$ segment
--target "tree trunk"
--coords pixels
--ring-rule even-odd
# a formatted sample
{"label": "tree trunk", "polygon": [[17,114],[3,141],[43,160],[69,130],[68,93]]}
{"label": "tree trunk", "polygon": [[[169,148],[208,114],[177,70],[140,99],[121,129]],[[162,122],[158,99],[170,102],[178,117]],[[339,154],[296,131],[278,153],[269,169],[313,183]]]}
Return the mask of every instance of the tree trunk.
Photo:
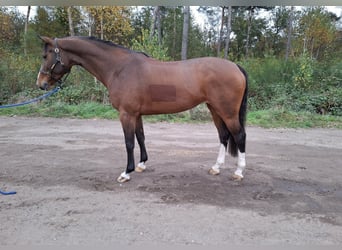
{"label": "tree trunk", "polygon": [[27,14],[25,23],[24,34],[24,54],[26,57],[27,53],[27,36],[28,30],[29,18],[30,14],[31,6],[28,6]]}
{"label": "tree trunk", "polygon": [[150,31],[150,39],[151,41],[155,34],[156,29],[158,33],[158,43],[161,44],[161,31],[160,8],[159,6],[155,6],[154,9],[152,19]]}
{"label": "tree trunk", "polygon": [[225,15],[225,6],[220,7],[222,8],[221,17],[221,22],[219,34],[217,49],[217,57],[220,57],[220,53],[222,40],[223,34],[224,21]]}
{"label": "tree trunk", "polygon": [[182,41],[181,56],[181,60],[186,60],[187,58],[187,50],[188,40],[189,28],[190,10],[190,6],[185,6],[184,9],[184,17],[183,26]]}
{"label": "tree trunk", "polygon": [[232,6],[230,6],[228,7],[227,22],[227,37],[225,43],[224,58],[227,59],[228,59],[228,55],[230,42],[231,28],[231,20],[232,10]]}
{"label": "tree trunk", "polygon": [[253,11],[253,6],[249,6],[248,10],[247,25],[247,34],[245,50],[245,58],[248,58],[249,50],[249,44],[251,28],[252,22],[251,24]]}
{"label": "tree trunk", "polygon": [[288,37],[286,47],[286,52],[285,59],[287,62],[290,52],[291,54],[291,42],[292,36],[293,22],[294,6],[291,6],[290,15],[289,13],[288,28]]}
{"label": "tree trunk", "polygon": [[88,29],[88,36],[91,36],[92,34],[92,23],[93,25],[92,17],[92,13],[91,15],[90,11],[88,11],[88,26],[89,24]]}
{"label": "tree trunk", "polygon": [[173,23],[173,37],[172,52],[172,57],[175,58],[176,56],[176,34],[177,36],[176,30],[177,32],[176,27],[176,22],[177,18],[176,20],[177,14],[176,7],[174,7]]}
{"label": "tree trunk", "polygon": [[72,6],[70,6],[67,8],[68,18],[69,26],[70,36],[75,36],[74,27],[73,27],[72,12]]}
{"label": "tree trunk", "polygon": [[158,39],[158,43],[160,47],[162,43],[162,39],[161,26],[161,21],[160,8],[158,8],[157,18],[157,22],[156,27],[157,25]]}

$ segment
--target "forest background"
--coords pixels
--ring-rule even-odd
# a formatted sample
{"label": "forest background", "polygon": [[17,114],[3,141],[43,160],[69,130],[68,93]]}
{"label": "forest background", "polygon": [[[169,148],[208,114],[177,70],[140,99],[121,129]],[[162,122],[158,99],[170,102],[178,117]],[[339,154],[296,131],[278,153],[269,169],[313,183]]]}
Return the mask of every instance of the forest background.
{"label": "forest background", "polygon": [[[247,6],[239,7],[223,6],[217,7],[199,6],[195,9],[206,20],[202,25],[194,21],[193,11],[187,6],[172,7],[156,6],[125,7],[111,6],[84,7],[80,6],[59,7],[37,6],[33,8],[28,5],[26,15],[16,8],[1,6],[0,14],[0,105],[22,101],[43,94],[34,86],[41,61],[42,42],[38,39],[37,35],[60,37],[72,35],[81,36],[93,36],[119,44],[131,49],[144,52],[157,59],[165,61],[179,60],[207,56],[226,58],[243,66],[249,74],[249,121],[264,125],[280,120],[291,120],[290,126],[323,126],[327,124],[342,127],[342,26],[341,17],[321,6],[296,8],[292,6]],[[74,67],[63,90],[47,100],[29,107],[6,110],[0,108],[0,114],[12,114],[93,117],[115,118],[118,114],[112,111],[109,103],[107,91],[100,82],[80,67]],[[157,118],[168,120],[172,119],[201,120],[211,119],[209,114],[201,104],[193,110],[176,115],[169,115]],[[321,116],[319,124],[312,124],[313,117]],[[36,12],[33,18],[29,18],[32,11]]]}

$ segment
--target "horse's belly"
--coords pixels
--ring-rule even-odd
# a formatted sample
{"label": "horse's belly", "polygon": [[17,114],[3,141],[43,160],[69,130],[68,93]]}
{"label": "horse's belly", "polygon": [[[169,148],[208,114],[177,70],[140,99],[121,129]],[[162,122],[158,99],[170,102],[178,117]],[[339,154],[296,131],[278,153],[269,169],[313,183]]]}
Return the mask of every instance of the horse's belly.
{"label": "horse's belly", "polygon": [[192,108],[205,101],[203,98],[191,96],[189,95],[180,95],[180,96],[176,94],[177,95],[171,95],[165,96],[161,95],[149,98],[149,101],[145,102],[143,106],[141,108],[141,114],[145,115],[156,114],[161,114],[176,113],[188,110]]}

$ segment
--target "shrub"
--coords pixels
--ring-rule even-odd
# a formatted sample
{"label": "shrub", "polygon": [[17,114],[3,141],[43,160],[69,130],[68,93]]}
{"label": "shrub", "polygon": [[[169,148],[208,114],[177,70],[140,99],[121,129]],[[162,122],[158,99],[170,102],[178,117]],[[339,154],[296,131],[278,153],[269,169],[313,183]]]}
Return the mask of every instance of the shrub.
{"label": "shrub", "polygon": [[163,61],[168,61],[171,59],[168,55],[168,49],[161,44],[159,44],[157,35],[155,35],[151,38],[150,38],[147,30],[143,30],[142,35],[142,36],[138,38],[138,40],[134,39],[133,42],[132,49],[134,50],[143,52],[156,59]]}

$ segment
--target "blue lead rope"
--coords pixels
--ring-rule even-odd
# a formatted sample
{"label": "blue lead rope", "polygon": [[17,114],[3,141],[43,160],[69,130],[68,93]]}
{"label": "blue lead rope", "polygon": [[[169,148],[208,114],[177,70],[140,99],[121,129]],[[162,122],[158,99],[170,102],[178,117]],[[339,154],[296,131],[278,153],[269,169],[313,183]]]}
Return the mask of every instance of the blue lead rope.
{"label": "blue lead rope", "polygon": [[13,195],[17,193],[16,191],[11,191],[7,192],[0,190],[0,194],[5,195]]}
{"label": "blue lead rope", "polygon": [[62,88],[60,87],[59,86],[54,89],[41,96],[38,97],[21,103],[13,104],[4,105],[0,106],[0,108],[8,108],[21,106],[33,103],[46,98],[57,92]]}

